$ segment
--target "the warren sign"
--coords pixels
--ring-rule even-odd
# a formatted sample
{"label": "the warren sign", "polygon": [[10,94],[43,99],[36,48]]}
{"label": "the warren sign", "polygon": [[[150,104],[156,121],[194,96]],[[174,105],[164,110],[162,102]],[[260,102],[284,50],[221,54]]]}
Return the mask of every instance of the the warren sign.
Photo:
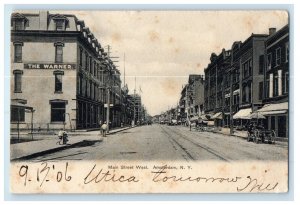
{"label": "the warren sign", "polygon": [[76,68],[76,64],[41,64],[31,63],[27,63],[29,64],[24,64],[24,69],[64,69],[69,70],[74,69]]}

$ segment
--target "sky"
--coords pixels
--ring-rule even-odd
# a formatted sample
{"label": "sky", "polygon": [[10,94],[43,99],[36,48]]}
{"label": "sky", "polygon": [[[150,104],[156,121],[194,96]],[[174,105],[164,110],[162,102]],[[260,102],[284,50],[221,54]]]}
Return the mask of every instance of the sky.
{"label": "sky", "polygon": [[[137,93],[141,94],[142,102],[150,115],[155,115],[174,107],[178,104],[182,87],[187,83],[189,74],[204,74],[204,70],[209,63],[211,53],[219,54],[223,48],[230,49],[234,41],[245,41],[252,33],[259,34],[268,34],[268,28],[273,27],[279,29],[288,23],[288,13],[284,11],[247,11],[242,11],[56,11],[60,13],[71,14],[75,14],[77,18],[84,21],[86,25],[98,40],[103,48],[109,44],[111,47],[111,56],[120,58],[114,58],[116,64],[121,73],[122,82],[124,83],[124,64],[125,66],[125,82],[128,86],[130,93],[133,93],[135,88]],[[50,13],[56,13],[51,10]]]}

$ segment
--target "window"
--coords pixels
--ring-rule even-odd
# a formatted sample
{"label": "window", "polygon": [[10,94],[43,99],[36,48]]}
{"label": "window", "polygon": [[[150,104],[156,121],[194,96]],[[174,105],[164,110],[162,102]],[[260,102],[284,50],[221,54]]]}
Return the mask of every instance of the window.
{"label": "window", "polygon": [[246,102],[246,85],[243,85],[242,92],[242,101],[245,102]]}
{"label": "window", "polygon": [[82,82],[81,86],[82,85],[81,91],[82,93],[81,92],[82,96],[86,96],[86,80],[83,76],[82,78]]}
{"label": "window", "polygon": [[83,49],[81,48],[79,48],[79,65],[82,66],[83,64]]}
{"label": "window", "polygon": [[14,45],[14,62],[18,63],[22,62],[22,49],[23,43],[19,43],[15,42]]}
{"label": "window", "polygon": [[65,113],[66,105],[66,101],[50,101],[51,105],[51,122],[65,122]]}
{"label": "window", "polygon": [[269,71],[272,67],[272,53],[269,53],[267,56],[267,68]]}
{"label": "window", "polygon": [[64,44],[62,43],[56,43],[54,44],[56,48],[55,49],[55,62],[58,63],[62,63],[63,61],[63,48]]}
{"label": "window", "polygon": [[266,78],[265,91],[265,98],[269,98],[269,91],[270,79],[268,78]]}
{"label": "window", "polygon": [[93,64],[92,57],[90,57],[89,60],[89,70],[88,70],[92,75],[93,73],[92,74],[93,71]]}
{"label": "window", "polygon": [[24,108],[20,108],[14,107],[12,108],[11,109],[11,122],[25,122],[25,110]]}
{"label": "window", "polygon": [[65,30],[65,20],[61,19],[57,20],[56,21],[56,29],[57,31],[61,31]]}
{"label": "window", "polygon": [[21,93],[22,91],[22,79],[23,71],[19,70],[15,70],[13,71],[14,77],[14,92],[17,93]]}
{"label": "window", "polygon": [[248,76],[252,76],[252,60],[251,58],[248,62]]}
{"label": "window", "polygon": [[264,55],[260,55],[262,56],[259,56],[259,74],[263,74],[264,66]]}
{"label": "window", "polygon": [[276,66],[279,65],[280,65],[281,61],[281,48],[277,48],[276,51]]}
{"label": "window", "polygon": [[285,58],[286,56],[285,61],[288,62],[289,60],[289,45],[287,42],[285,45],[285,51],[286,53]]}
{"label": "window", "polygon": [[64,72],[62,71],[54,71],[55,79],[55,93],[62,93],[62,77],[64,74]]}
{"label": "window", "polygon": [[82,77],[80,74],[78,77],[78,83],[77,94],[82,95]]}
{"label": "window", "polygon": [[252,59],[247,60],[242,66],[243,68],[243,77],[246,78],[250,76],[251,74],[252,76]]}
{"label": "window", "polygon": [[88,72],[89,68],[89,59],[88,61],[89,58],[87,53],[85,53],[85,68]]}
{"label": "window", "polygon": [[87,79],[86,83],[87,89],[87,97],[90,97],[90,83]]}
{"label": "window", "polygon": [[94,85],[91,81],[90,83],[90,93],[91,99],[94,99]]}
{"label": "window", "polygon": [[275,73],[274,76],[273,92],[273,94],[274,98],[276,96],[278,96],[278,73]]}
{"label": "window", "polygon": [[284,93],[288,93],[289,89],[289,74],[287,71],[284,75],[284,90],[283,88]]}
{"label": "window", "polygon": [[259,82],[259,100],[262,100],[263,96],[263,82]]}
{"label": "window", "polygon": [[24,19],[16,19],[15,22],[15,28],[13,29],[18,30],[24,30],[25,26]]}

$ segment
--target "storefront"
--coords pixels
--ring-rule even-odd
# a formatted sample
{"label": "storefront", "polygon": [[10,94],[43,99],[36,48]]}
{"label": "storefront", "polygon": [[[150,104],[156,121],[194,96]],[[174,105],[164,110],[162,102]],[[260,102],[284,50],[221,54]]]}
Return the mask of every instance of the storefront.
{"label": "storefront", "polygon": [[267,125],[266,129],[271,130],[275,130],[277,138],[278,137],[283,138],[287,138],[288,134],[288,102],[284,102],[282,103],[266,104],[260,109],[256,111],[260,113],[266,117],[266,125]]}
{"label": "storefront", "polygon": [[251,108],[248,108],[244,109],[240,109],[237,113],[233,115],[233,118],[234,122],[233,122],[235,126],[241,126],[246,125],[249,121],[250,120],[249,115],[251,114],[252,110]]}

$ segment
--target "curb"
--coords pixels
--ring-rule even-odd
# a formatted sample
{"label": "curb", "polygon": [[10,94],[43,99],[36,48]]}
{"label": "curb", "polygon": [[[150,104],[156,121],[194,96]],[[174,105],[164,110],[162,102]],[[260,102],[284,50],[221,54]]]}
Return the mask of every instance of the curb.
{"label": "curb", "polygon": [[112,135],[116,133],[122,132],[122,131],[130,129],[135,127],[126,127],[126,128],[118,130],[114,132],[110,132],[105,135]]}
{"label": "curb", "polygon": [[26,160],[37,157],[42,155],[49,154],[59,151],[66,150],[64,149],[74,148],[78,146],[85,145],[87,143],[92,143],[101,142],[104,140],[102,139],[98,140],[84,140],[77,142],[73,144],[61,145],[63,146],[53,148],[51,149],[45,150],[31,154],[24,156],[13,159],[11,159],[11,162],[16,161]]}
{"label": "curb", "polygon": [[[76,147],[86,143],[101,142],[104,140],[102,139],[98,140],[84,140],[77,142],[73,144],[61,145],[61,146],[46,150],[45,150],[31,154],[24,156],[23,156],[9,160],[12,162],[17,161],[28,160],[42,155],[49,154],[60,151],[67,149]],[[126,127],[126,128],[109,133],[106,135],[112,135],[119,132],[132,128],[134,127]]]}

